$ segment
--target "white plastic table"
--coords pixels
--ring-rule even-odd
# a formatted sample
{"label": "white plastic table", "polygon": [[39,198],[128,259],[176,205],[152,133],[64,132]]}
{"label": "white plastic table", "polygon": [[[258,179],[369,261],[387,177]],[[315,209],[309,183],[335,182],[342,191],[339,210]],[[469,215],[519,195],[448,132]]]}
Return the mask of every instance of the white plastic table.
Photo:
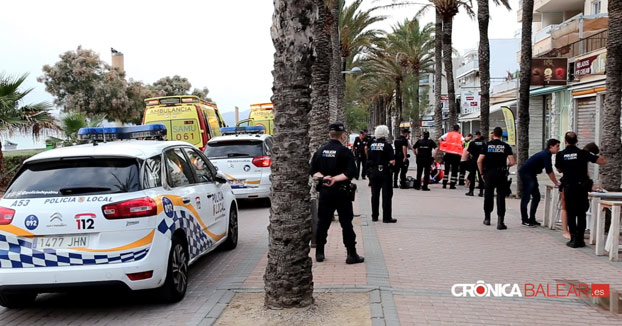
{"label": "white plastic table", "polygon": [[[596,228],[596,247],[595,251],[596,255],[604,255],[606,250],[608,251],[610,261],[618,261],[618,253],[620,249],[619,243],[620,227],[622,201],[599,200],[598,205]],[[605,227],[605,214],[602,213],[606,209],[611,209],[611,223],[606,243],[604,235]]]}
{"label": "white plastic table", "polygon": [[[596,239],[598,219],[599,200],[614,201],[622,201],[622,192],[591,192],[587,194],[590,201],[590,209],[587,214],[588,220],[588,224],[590,231],[589,243],[593,245],[596,244]],[[604,224],[604,214],[603,216],[603,226]]]}

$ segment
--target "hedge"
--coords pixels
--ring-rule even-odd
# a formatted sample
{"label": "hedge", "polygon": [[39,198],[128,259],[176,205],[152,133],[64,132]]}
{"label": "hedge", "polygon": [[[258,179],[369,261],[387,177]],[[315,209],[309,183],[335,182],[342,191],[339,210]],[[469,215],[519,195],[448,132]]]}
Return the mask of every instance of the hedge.
{"label": "hedge", "polygon": [[5,168],[7,172],[7,176],[2,176],[0,180],[0,187],[5,188],[10,181],[15,175],[19,169],[19,167],[24,161],[33,155],[16,155],[14,156],[5,156],[4,158]]}

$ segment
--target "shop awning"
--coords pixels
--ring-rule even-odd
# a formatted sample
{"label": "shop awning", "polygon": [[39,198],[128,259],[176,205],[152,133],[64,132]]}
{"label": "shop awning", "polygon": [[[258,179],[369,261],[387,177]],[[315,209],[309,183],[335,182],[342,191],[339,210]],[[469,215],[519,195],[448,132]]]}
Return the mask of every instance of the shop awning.
{"label": "shop awning", "polygon": [[530,90],[530,97],[549,94],[559,91],[567,89],[569,86],[548,86],[550,87],[538,88]]}
{"label": "shop awning", "polygon": [[[511,100],[513,101],[508,101],[495,104],[490,106],[489,115],[502,110],[500,109],[503,107],[509,107],[515,104],[517,100]],[[460,117],[458,121],[465,122],[481,119],[480,118],[480,111],[478,111]]]}

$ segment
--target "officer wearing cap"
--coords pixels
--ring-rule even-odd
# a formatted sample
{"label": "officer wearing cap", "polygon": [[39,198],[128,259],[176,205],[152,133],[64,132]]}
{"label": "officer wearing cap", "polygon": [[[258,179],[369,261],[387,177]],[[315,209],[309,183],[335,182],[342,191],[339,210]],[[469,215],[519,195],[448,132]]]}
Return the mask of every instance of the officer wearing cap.
{"label": "officer wearing cap", "polygon": [[[429,135],[430,135],[428,131],[423,131],[423,139],[420,139],[415,143],[414,148],[416,156],[417,172],[417,177],[415,183],[415,189],[420,189],[424,191],[429,191],[428,184],[429,184],[430,168],[433,161],[433,151],[437,146],[433,140],[429,139]],[[422,172],[424,177],[423,182],[423,188],[420,187]]]}
{"label": "officer wearing cap", "polygon": [[345,128],[343,123],[337,122],[329,125],[329,135],[330,141],[318,149],[311,161],[311,173],[319,185],[318,221],[316,237],[316,262],[322,262],[325,258],[324,250],[327,239],[327,234],[336,209],[338,213],[343,237],[343,242],[347,250],[346,264],[354,264],[363,262],[364,258],[358,255],[356,249],[356,235],[352,226],[353,214],[352,200],[348,189],[352,189],[350,180],[356,176],[356,168],[354,154],[342,144],[346,139]]}
{"label": "officer wearing cap", "polygon": [[406,188],[406,174],[408,169],[409,163],[407,152],[408,148],[410,147],[408,139],[410,133],[409,129],[402,129],[402,135],[394,141],[395,155],[395,163],[394,180],[393,187],[397,189],[398,185],[397,182],[399,174],[400,184],[400,188]]}
{"label": "officer wearing cap", "polygon": [[360,174],[364,181],[366,178],[366,170],[367,172],[366,163],[367,159],[365,151],[365,147],[368,143],[367,134],[367,130],[361,130],[358,136],[354,141],[352,148],[354,154],[356,159],[357,168],[357,172],[355,178],[358,179]]}
{"label": "officer wearing cap", "polygon": [[372,210],[372,221],[378,221],[379,213],[379,202],[380,192],[382,192],[383,218],[383,223],[394,223],[398,220],[392,218],[392,200],[393,190],[391,186],[391,168],[395,163],[396,159],[391,145],[386,139],[389,134],[389,128],[385,125],[378,125],[375,130],[375,135],[376,139],[369,145],[368,154],[368,160],[369,174],[372,190],[371,198]]}
{"label": "officer wearing cap", "polygon": [[497,229],[500,230],[508,229],[504,223],[506,190],[507,186],[507,169],[516,163],[513,155],[512,148],[506,143],[501,140],[503,131],[499,126],[493,129],[492,140],[485,145],[477,161],[480,173],[483,177],[485,183],[484,198],[484,206],[485,218],[483,223],[490,226],[490,215],[494,207],[494,190],[497,189],[497,212],[498,218]]}

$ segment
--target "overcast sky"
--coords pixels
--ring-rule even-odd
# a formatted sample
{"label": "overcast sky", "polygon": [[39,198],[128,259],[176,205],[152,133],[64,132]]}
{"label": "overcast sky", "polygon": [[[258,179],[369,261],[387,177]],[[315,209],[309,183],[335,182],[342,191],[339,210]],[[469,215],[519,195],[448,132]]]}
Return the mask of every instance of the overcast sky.
{"label": "overcast sky", "polygon": [[[151,83],[164,76],[179,75],[188,78],[194,87],[208,87],[212,98],[223,112],[232,111],[236,105],[245,111],[251,103],[268,102],[271,96],[273,55],[274,50],[270,36],[273,2],[269,0],[240,0],[218,1],[183,0],[169,1],[153,0],[149,1],[91,0],[87,1],[67,0],[50,1],[40,0],[3,1],[0,25],[0,71],[13,75],[30,73],[26,85],[35,89],[25,102],[52,101],[52,97],[44,90],[44,85],[36,81],[44,64],[55,64],[63,52],[76,49],[78,45],[98,52],[103,60],[110,63],[111,59],[110,50],[111,46],[124,53],[127,77]],[[513,11],[509,12],[504,8],[491,8],[490,38],[512,38],[520,26],[516,21],[516,10],[519,0],[510,0]],[[453,45],[460,51],[477,46],[478,33],[476,21],[460,13],[454,23]],[[388,30],[397,22],[414,15],[420,6],[378,11],[389,18],[375,27]],[[366,0],[365,5],[369,7],[392,2],[388,0]],[[424,22],[432,21],[434,17],[431,11],[423,18]]]}

